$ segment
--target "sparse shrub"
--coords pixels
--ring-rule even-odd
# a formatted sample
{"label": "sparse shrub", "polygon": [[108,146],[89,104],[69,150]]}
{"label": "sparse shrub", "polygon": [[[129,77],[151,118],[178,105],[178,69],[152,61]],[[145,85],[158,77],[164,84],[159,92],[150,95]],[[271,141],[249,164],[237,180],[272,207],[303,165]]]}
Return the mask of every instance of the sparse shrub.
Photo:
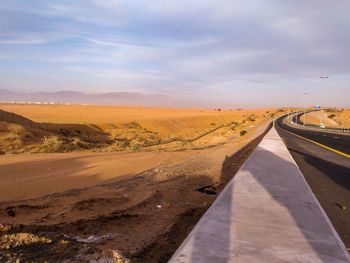
{"label": "sparse shrub", "polygon": [[8,129],[10,137],[19,138],[19,139],[23,139],[27,137],[33,137],[33,135],[29,132],[25,130],[22,126],[16,124],[12,124],[8,126]]}
{"label": "sparse shrub", "polygon": [[256,116],[253,114],[248,116],[248,120],[252,122],[256,122],[255,121]]}
{"label": "sparse shrub", "polygon": [[5,151],[1,149],[0,150],[0,155],[5,155]]}
{"label": "sparse shrub", "polygon": [[23,127],[19,125],[15,124],[12,124],[8,126],[8,131],[13,134],[16,135],[23,135],[21,134],[25,133],[25,131]]}
{"label": "sparse shrub", "polygon": [[56,136],[45,136],[43,140],[42,146],[42,150],[45,152],[57,152],[61,149],[62,143],[62,141]]}
{"label": "sparse shrub", "polygon": [[238,126],[238,122],[232,121],[230,126],[231,130],[236,130],[234,129]]}
{"label": "sparse shrub", "polygon": [[241,130],[240,132],[240,136],[244,136],[247,132],[246,130]]}
{"label": "sparse shrub", "polygon": [[126,140],[117,140],[112,144],[107,147],[104,147],[103,150],[104,151],[112,152],[125,150],[126,148],[127,146],[128,148],[129,142]]}
{"label": "sparse shrub", "polygon": [[219,109],[218,107],[217,111],[221,111],[220,107]]}
{"label": "sparse shrub", "polygon": [[211,126],[215,126],[217,124],[215,123],[210,123]]}
{"label": "sparse shrub", "polygon": [[330,118],[331,118],[331,119],[335,117],[337,115],[333,114],[331,114],[327,117]]}
{"label": "sparse shrub", "polygon": [[75,146],[79,148],[88,149],[89,147],[89,145],[85,142],[80,139],[81,138],[76,137],[74,138],[73,139],[71,143]]}
{"label": "sparse shrub", "polygon": [[115,144],[115,146],[120,148],[124,148],[129,146],[129,141],[126,139],[117,139],[114,144]]}
{"label": "sparse shrub", "polygon": [[135,139],[134,139],[132,140],[131,140],[129,145],[132,151],[140,151],[142,148],[142,146],[140,142]]}

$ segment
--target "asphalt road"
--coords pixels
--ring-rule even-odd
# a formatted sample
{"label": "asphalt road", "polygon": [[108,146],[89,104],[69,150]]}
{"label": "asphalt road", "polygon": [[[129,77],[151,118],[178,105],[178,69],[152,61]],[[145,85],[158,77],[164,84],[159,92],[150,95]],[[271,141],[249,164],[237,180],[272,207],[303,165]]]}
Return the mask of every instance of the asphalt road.
{"label": "asphalt road", "polygon": [[[275,122],[276,128],[303,174],[305,178],[339,234],[347,248],[350,248],[350,158],[345,155],[350,155],[350,136],[311,131],[306,131],[292,128],[282,123],[282,117]],[[332,149],[328,149],[307,140],[308,139]],[[344,155],[336,152],[341,151]]]}
{"label": "asphalt road", "polygon": [[347,154],[350,155],[350,136],[348,135],[332,133],[323,132],[311,130],[306,130],[308,129],[303,130],[295,128],[282,124],[282,118],[281,118],[277,120],[278,124],[281,126],[283,125],[283,129],[294,133],[301,136],[318,142],[324,145]]}

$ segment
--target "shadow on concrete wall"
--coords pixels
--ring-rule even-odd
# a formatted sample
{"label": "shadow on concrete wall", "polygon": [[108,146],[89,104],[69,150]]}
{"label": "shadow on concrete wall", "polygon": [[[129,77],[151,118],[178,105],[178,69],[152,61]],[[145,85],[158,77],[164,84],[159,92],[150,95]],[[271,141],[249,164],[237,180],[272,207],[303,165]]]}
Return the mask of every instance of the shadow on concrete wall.
{"label": "shadow on concrete wall", "polygon": [[[278,205],[285,207],[301,233],[304,237],[308,245],[300,244],[306,252],[306,255],[299,254],[300,250],[293,251],[293,244],[298,245],[298,240],[295,240],[295,235],[286,233],[286,239],[284,244],[290,244],[291,246],[285,248],[289,250],[290,254],[285,256],[288,262],[302,258],[308,257],[307,249],[311,248],[314,252],[317,258],[310,259],[322,262],[347,262],[344,250],[338,242],[322,211],[312,195],[302,176],[299,176],[297,168],[292,160],[288,161],[259,146],[254,153],[255,162],[248,162],[242,168],[243,176],[247,176],[247,172],[254,178],[255,182],[259,187],[263,187]],[[232,214],[235,213],[234,195],[236,190],[236,186],[233,180],[225,189],[207,213],[215,214],[216,218],[205,216],[200,220],[200,232],[196,226],[193,233],[194,237],[187,246],[191,250],[184,253],[190,254],[189,262],[234,262],[235,257],[238,261],[241,253],[256,253],[257,259],[262,251],[253,250],[256,248],[249,247],[249,243],[244,243],[244,237],[240,240],[239,233],[239,229],[235,229],[232,219]],[[222,175],[224,181],[227,176],[227,166],[234,160],[234,156],[226,158],[222,166]],[[269,210],[257,205],[256,210],[253,214],[258,217],[260,212],[267,213]],[[274,249],[267,244],[262,246],[265,250]],[[257,236],[256,239],[267,239],[267,236]],[[239,244],[233,244],[236,239],[243,242]],[[284,260],[276,255],[275,260]]]}
{"label": "shadow on concrete wall", "polygon": [[[272,127],[272,123],[270,123],[265,132],[259,136],[250,143],[234,154],[230,156],[227,156],[222,164],[221,171],[220,185],[217,188],[222,191],[224,190],[227,194],[223,195],[223,192],[218,198],[222,199],[219,203],[217,199],[215,204],[219,204],[219,208],[212,206],[209,210],[215,209],[220,215],[220,219],[212,229],[211,225],[207,227],[208,231],[215,229],[212,233],[208,232],[203,235],[197,232],[193,241],[191,253],[191,262],[229,262],[231,254],[230,250],[231,234],[232,231],[230,223],[225,224],[225,221],[230,222],[232,211],[231,211],[233,200],[233,184],[228,184],[233,177],[237,173],[239,169],[262,140]],[[203,247],[210,247],[213,256],[203,258]],[[218,234],[220,236],[219,243],[215,238]],[[202,217],[201,221],[205,221],[205,217]],[[203,246],[203,242],[207,243],[207,246]],[[220,253],[215,253],[215,251],[220,251]],[[204,224],[209,223],[211,222],[204,222]],[[220,207],[220,203],[224,204]],[[207,213],[211,213],[211,211],[207,211]],[[196,231],[196,228],[192,231]],[[213,242],[214,238],[216,242]],[[221,230],[216,230],[218,228]]]}

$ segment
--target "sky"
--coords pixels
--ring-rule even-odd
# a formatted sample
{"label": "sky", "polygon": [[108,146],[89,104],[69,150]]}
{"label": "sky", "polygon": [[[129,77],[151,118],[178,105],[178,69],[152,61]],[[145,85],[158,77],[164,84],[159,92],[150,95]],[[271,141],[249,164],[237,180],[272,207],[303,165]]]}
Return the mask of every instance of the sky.
{"label": "sky", "polygon": [[[330,106],[350,107],[350,0],[264,0],[197,0],[127,0],[60,0],[0,0],[0,88],[16,91],[49,91],[70,90],[92,93],[127,91],[151,94],[157,93],[234,107],[297,106],[322,104]],[[323,82],[320,78],[323,74],[331,77]]]}

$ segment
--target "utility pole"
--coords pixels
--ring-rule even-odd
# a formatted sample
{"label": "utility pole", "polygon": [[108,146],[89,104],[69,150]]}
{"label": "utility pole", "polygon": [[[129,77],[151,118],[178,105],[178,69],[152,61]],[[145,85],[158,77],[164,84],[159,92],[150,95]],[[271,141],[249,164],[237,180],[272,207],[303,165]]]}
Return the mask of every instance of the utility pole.
{"label": "utility pole", "polygon": [[[299,104],[300,100],[298,99],[296,100],[297,110],[297,115],[296,113],[295,118],[296,124],[299,124],[298,119],[299,113],[298,113],[299,111],[298,107],[299,109]],[[293,122],[293,119],[292,120]]]}
{"label": "utility pole", "polygon": [[305,98],[305,102],[304,115],[304,123],[303,121],[305,127],[306,124],[306,110],[308,102],[307,97],[309,94],[310,93],[304,93]]}
{"label": "utility pole", "polygon": [[329,76],[321,76],[320,78],[324,81],[322,81],[323,83],[321,89],[321,102],[320,119],[320,128],[324,128],[325,127],[323,123],[323,118],[324,104],[323,106],[324,102],[324,91],[326,82],[326,79],[330,78],[329,77]]}

